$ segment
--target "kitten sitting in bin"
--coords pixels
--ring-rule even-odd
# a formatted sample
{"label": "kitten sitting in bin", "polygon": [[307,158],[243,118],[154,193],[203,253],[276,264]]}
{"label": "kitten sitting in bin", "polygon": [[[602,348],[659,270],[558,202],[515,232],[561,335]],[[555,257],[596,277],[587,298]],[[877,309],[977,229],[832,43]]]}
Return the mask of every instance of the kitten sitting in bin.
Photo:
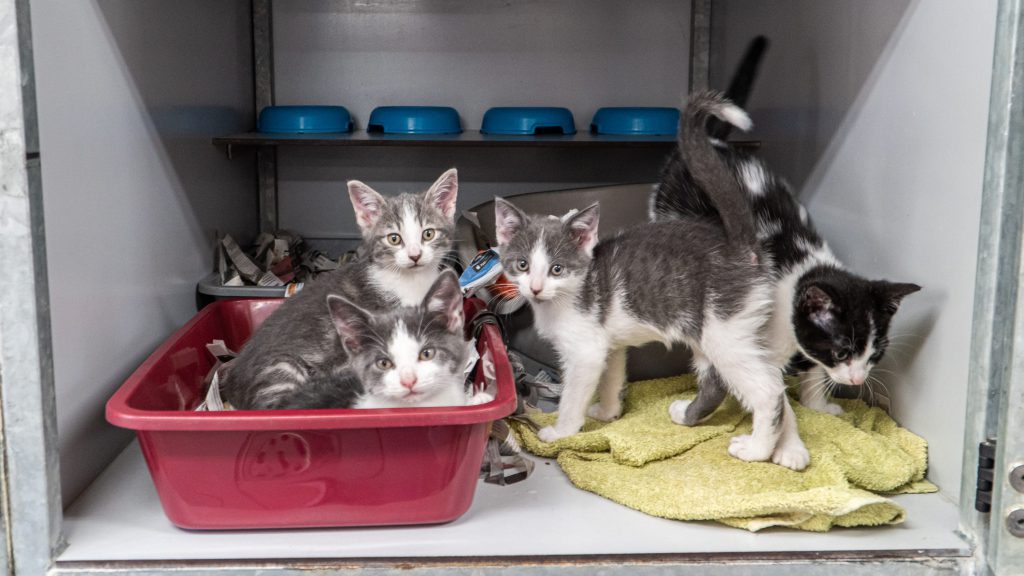
{"label": "kitten sitting in bin", "polygon": [[[454,274],[441,275],[441,260],[451,246],[458,186],[456,169],[447,170],[426,192],[385,198],[364,183],[350,180],[348,189],[363,237],[359,259],[322,276],[287,301],[266,320],[240,352],[239,356],[222,370],[220,385],[226,400],[240,410],[459,405],[466,403],[463,370],[469,345],[462,340],[461,292]],[[429,377],[407,367],[404,373],[393,354],[406,353],[416,344],[418,361],[433,367]],[[437,307],[455,302],[447,300],[451,283],[458,302],[458,319],[441,313]],[[420,331],[410,334],[411,317],[421,321]],[[376,386],[394,380],[401,390]],[[376,355],[369,360],[361,356],[372,350]],[[367,364],[352,361],[358,356]]]}

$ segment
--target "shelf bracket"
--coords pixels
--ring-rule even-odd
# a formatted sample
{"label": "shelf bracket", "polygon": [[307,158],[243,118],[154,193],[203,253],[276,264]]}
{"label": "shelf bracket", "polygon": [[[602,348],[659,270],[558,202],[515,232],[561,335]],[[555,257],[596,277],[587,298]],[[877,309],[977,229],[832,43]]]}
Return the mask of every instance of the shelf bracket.
{"label": "shelf bracket", "polygon": [[[252,0],[252,27],[255,111],[257,124],[259,114],[263,107],[274,105],[273,27],[272,0]],[[277,190],[277,155],[276,148],[261,147],[257,151],[257,177],[259,212],[259,232],[272,232],[278,229]],[[230,159],[231,149],[229,144],[228,153]]]}
{"label": "shelf bracket", "polygon": [[692,93],[699,90],[706,90],[710,84],[710,57],[712,4],[711,0],[691,0],[690,25],[689,83],[688,92]]}

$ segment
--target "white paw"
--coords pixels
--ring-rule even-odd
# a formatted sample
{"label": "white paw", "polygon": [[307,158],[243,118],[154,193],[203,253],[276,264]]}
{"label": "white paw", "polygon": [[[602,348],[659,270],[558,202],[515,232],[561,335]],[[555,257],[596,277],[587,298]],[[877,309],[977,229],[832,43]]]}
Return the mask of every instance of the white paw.
{"label": "white paw", "polygon": [[471,406],[475,405],[479,405],[486,404],[493,401],[494,397],[491,393],[485,392],[478,392],[470,397],[467,404]]}
{"label": "white paw", "polygon": [[621,415],[621,405],[616,407],[613,409],[606,409],[599,403],[590,406],[587,411],[588,416],[599,421],[608,422],[615,420]]}
{"label": "white paw", "polygon": [[734,457],[747,462],[764,461],[768,460],[772,455],[773,447],[762,442],[749,435],[740,435],[732,438],[727,452]]}
{"label": "white paw", "polygon": [[686,410],[692,402],[691,400],[675,400],[669,407],[669,415],[671,420],[675,423],[684,426]]}
{"label": "white paw", "polygon": [[843,410],[838,404],[832,403],[827,403],[818,411],[830,414],[837,416],[843,414]]}
{"label": "white paw", "polygon": [[784,446],[782,445],[778,446],[772,455],[772,461],[776,464],[797,471],[803,470],[810,463],[810,454],[801,441],[794,443],[788,443]]}
{"label": "white paw", "polygon": [[537,434],[539,439],[543,442],[550,443],[560,439],[572,435],[559,432],[553,425],[540,429]]}

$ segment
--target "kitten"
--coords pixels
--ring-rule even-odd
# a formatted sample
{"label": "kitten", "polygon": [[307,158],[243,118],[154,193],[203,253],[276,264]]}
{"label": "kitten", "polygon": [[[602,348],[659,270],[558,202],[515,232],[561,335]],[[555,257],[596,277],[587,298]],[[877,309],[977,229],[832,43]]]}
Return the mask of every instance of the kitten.
{"label": "kitten", "polygon": [[385,198],[362,182],[349,181],[348,190],[363,237],[359,259],[322,275],[280,306],[254,334],[222,376],[225,397],[237,408],[242,410],[341,407],[352,402],[350,386],[331,392],[329,382],[320,380],[345,371],[348,361],[326,306],[328,294],[341,295],[368,311],[388,310],[400,305],[413,306],[420,304],[428,290],[439,275],[442,258],[452,245],[458,184],[456,169],[446,171],[426,192]]}
{"label": "kitten", "polygon": [[371,313],[344,297],[332,295],[327,298],[330,315],[349,359],[347,369],[362,386],[362,394],[354,403],[354,408],[389,408],[466,405],[471,400],[466,391],[464,369],[470,351],[464,336],[463,301],[457,275],[447,270],[433,284],[421,304],[414,307],[405,306],[388,312]]}
{"label": "kitten", "polygon": [[[626,230],[618,236],[598,243],[598,204],[561,219],[551,216],[528,216],[507,201],[496,199],[496,230],[504,270],[533,309],[537,333],[553,343],[563,365],[564,389],[555,426],[540,429],[539,436],[546,443],[578,432],[586,415],[608,421],[621,415],[620,391],[625,383],[626,348],[652,342],[688,344],[694,351],[699,372],[715,371],[753,415],[753,434],[734,437],[728,453],[747,462],[769,460],[796,470],[805,468],[810,458],[797,432],[794,414],[785,397],[781,371],[768,362],[761,333],[770,314],[770,282],[758,259],[752,215],[737,181],[714,189],[714,200],[727,225],[723,228],[702,218],[684,222],[660,222]],[[703,129],[710,115],[743,128],[750,127],[745,113],[714,92],[692,96],[681,123]],[[706,137],[692,138],[692,130],[681,130],[680,145],[690,159],[707,164],[707,171],[727,173]],[[688,403],[678,401],[669,412],[677,420]],[[597,390],[599,402],[587,408]]]}
{"label": "kitten", "polygon": [[[787,183],[770,172],[762,160],[748,154],[719,145],[718,154],[730,167],[729,179],[741,182],[755,218],[758,235],[774,277],[774,312],[770,325],[769,342],[775,364],[782,367],[788,365],[801,371],[801,402],[810,409],[839,415],[843,409],[827,400],[827,392],[835,383],[860,386],[867,382],[872,368],[881,360],[889,344],[888,332],[891,320],[904,297],[921,289],[917,284],[869,280],[845,270],[813,225],[806,210],[796,199]],[[651,221],[691,220],[697,218],[720,222],[719,211],[713,206],[707,193],[717,178],[699,174],[703,169],[674,153],[663,170],[661,183],[650,198]],[[692,406],[683,422],[691,426],[712,412],[724,396],[724,392],[707,385]]]}

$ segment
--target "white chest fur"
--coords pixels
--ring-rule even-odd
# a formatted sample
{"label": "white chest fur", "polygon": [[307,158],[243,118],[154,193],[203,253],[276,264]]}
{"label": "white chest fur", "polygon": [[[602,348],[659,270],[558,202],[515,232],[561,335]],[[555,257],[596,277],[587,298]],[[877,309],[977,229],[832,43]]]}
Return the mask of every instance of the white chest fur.
{"label": "white chest fur", "polygon": [[421,303],[431,285],[438,278],[440,271],[434,268],[423,267],[398,271],[377,268],[373,268],[370,273],[371,279],[383,291],[393,293],[399,300],[402,306],[414,306]]}
{"label": "white chest fur", "polygon": [[792,269],[776,283],[774,291],[774,308],[769,325],[769,332],[768,337],[772,347],[773,356],[772,361],[777,366],[785,366],[789,361],[800,349],[796,336],[792,320],[795,295],[797,284],[802,276],[811,268],[824,264],[839,266],[838,262],[827,245],[812,251],[804,261]]}

